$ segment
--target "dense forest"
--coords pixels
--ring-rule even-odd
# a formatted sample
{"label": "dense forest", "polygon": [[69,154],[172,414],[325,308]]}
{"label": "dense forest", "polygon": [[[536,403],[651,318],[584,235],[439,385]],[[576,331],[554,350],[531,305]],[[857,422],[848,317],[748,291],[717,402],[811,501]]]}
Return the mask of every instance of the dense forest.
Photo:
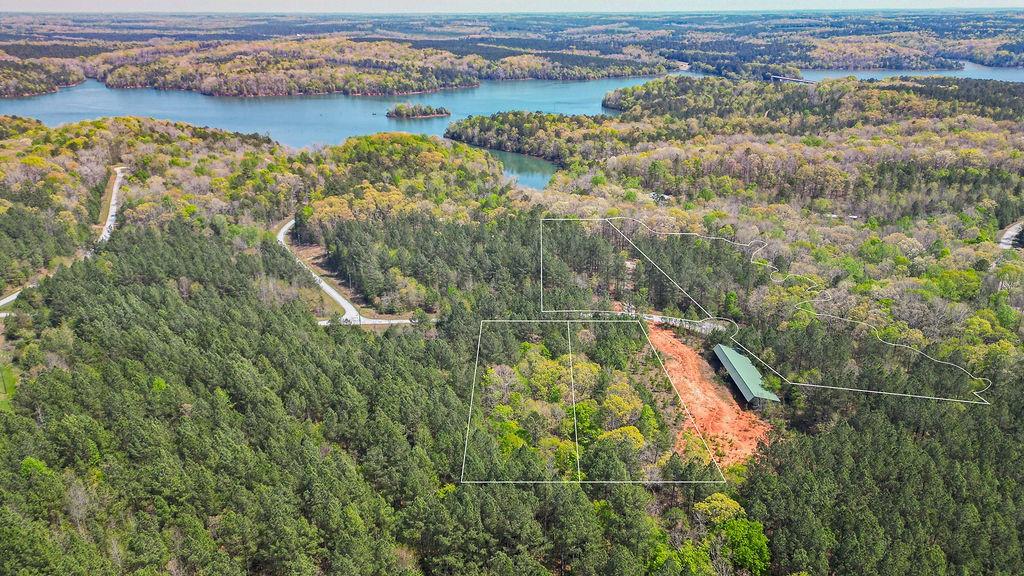
{"label": "dense forest", "polygon": [[[1013,464],[1022,442],[1015,400],[1019,371],[987,372],[1000,383],[993,399],[998,406],[975,408],[784,388],[789,403],[784,417],[795,427],[789,437],[772,442],[764,458],[746,472],[752,479],[740,485],[741,500],[765,525],[773,553],[773,573],[932,574],[959,566],[970,571],[1011,574],[1021,566],[1021,548],[1016,539],[995,558],[979,543],[996,541],[1005,533],[1019,534],[1021,526],[1011,511],[1020,505],[1019,470]],[[336,267],[352,274],[354,284],[368,291],[382,291],[384,301],[442,310],[436,286],[454,286],[475,292],[497,290],[498,298],[467,297],[498,317],[527,317],[536,311],[536,294],[517,288],[516,277],[507,270],[530,270],[529,246],[533,235],[523,240],[522,260],[500,261],[501,245],[518,234],[504,224],[482,236],[476,226],[428,222],[412,217],[375,223],[342,222],[328,241]],[[890,391],[954,395],[956,388],[973,385],[944,367],[920,356],[894,354],[868,335],[852,335],[841,325],[818,323],[784,329],[774,320],[744,306],[730,311],[731,293],[766,285],[766,277],[738,254],[729,255],[708,246],[682,250],[654,237],[644,250],[666,265],[689,293],[705,294],[708,302],[721,302],[719,313],[749,320],[743,341],[768,343],[789,374],[810,370],[824,372],[823,384],[877,388],[882,381]],[[548,275],[585,270],[599,277],[614,277],[616,251],[599,235],[590,242],[578,226],[554,237],[548,234]],[[650,273],[633,287],[654,295],[650,303],[664,309],[685,304],[679,295]],[[515,358],[500,342],[516,343],[517,338],[493,333],[488,325],[486,357]],[[588,302],[586,292],[571,291],[559,295],[565,308]],[[513,362],[511,371],[495,364],[493,378],[513,378],[519,368]],[[408,285],[423,286],[422,298],[403,301]],[[669,262],[672,255],[698,255],[690,261]],[[694,272],[712,270],[715,276],[703,278]],[[848,366],[836,374],[826,366]],[[502,467],[487,467],[488,473],[499,474]],[[446,263],[439,270],[427,262]],[[722,276],[735,281],[722,285]],[[526,418],[514,422],[528,427]],[[858,546],[844,544],[853,537]],[[551,456],[557,462],[557,443]]]}
{"label": "dense forest", "polygon": [[[113,164],[122,162],[131,168],[123,192],[120,218],[134,222],[154,222],[171,218],[177,213],[242,214],[268,221],[281,217],[295,205],[270,185],[269,171],[254,173],[258,164],[284,152],[261,136],[247,136],[152,120],[128,118],[83,122],[50,129],[35,121],[14,117],[0,117],[0,134],[7,136],[0,144],[0,284],[0,294],[22,285],[42,270],[52,270],[94,243],[101,213],[104,190]],[[222,193],[230,186],[234,191],[229,195]],[[225,166],[241,159],[239,166]],[[231,184],[223,176],[234,176]]]}
{"label": "dense forest", "polygon": [[[715,565],[759,575],[770,560],[762,528],[731,497],[696,488],[654,493],[632,485],[597,486],[586,491],[578,484],[507,487],[459,485],[476,321],[494,299],[482,283],[472,293],[451,292],[435,327],[375,335],[344,326],[321,331],[305,308],[288,295],[307,277],[268,235],[177,219],[160,226],[124,226],[96,258],[62,270],[23,300],[10,327],[23,379],[11,414],[2,414],[2,555],[5,571],[96,574],[147,571],[230,573],[444,574],[611,573],[713,574]],[[510,420],[477,423],[469,445],[470,455],[508,454],[506,464],[490,471],[499,476],[543,470],[543,449],[501,448],[531,429],[509,436]],[[593,471],[626,466],[634,438],[594,438]],[[630,352],[612,340],[598,339],[595,357],[614,366]],[[540,363],[565,343],[556,330],[532,352]],[[608,394],[636,395],[625,387],[609,372]],[[506,226],[511,230],[535,225],[525,213]],[[685,466],[669,464],[675,474],[688,474]],[[671,522],[650,515],[665,510]]]}
{"label": "dense forest", "polygon": [[[830,213],[840,211],[892,220],[907,216],[959,210],[986,198],[993,202],[999,228],[1015,220],[1022,212],[1022,167],[1014,150],[1021,133],[1019,126],[1008,119],[1021,104],[1020,89],[993,82],[927,79],[864,83],[849,79],[824,82],[811,86],[704,78],[671,77],[612,92],[605,99],[605,106],[623,111],[620,116],[571,116],[522,112],[506,112],[458,121],[448,128],[446,136],[480,146],[525,153],[555,161],[577,177],[570,186],[590,191],[601,186],[615,186],[634,196],[642,189],[681,199],[709,199],[714,196],[750,196],[766,202],[792,201]],[[992,93],[1005,96],[996,105]]]}
{"label": "dense forest", "polygon": [[49,147],[41,143],[33,146],[23,136],[30,134],[50,134],[41,124],[33,120],[14,117],[0,117],[0,133],[4,138],[0,145],[4,153],[0,163],[0,274],[0,294],[4,295],[22,286],[44,268],[52,268],[92,243],[94,236],[92,225],[98,224],[101,208],[101,198],[108,173],[105,166],[87,167],[77,170],[68,167],[67,161],[75,152],[60,145]]}
{"label": "dense forest", "polygon": [[1019,39],[1024,29],[1024,16],[1020,11],[882,12],[839,13],[719,14],[446,16],[226,15],[204,17],[202,26],[182,15],[50,16],[0,16],[0,98],[44,93],[82,80],[82,73],[116,87],[174,88],[224,96],[266,96],[327,93],[390,94],[471,86],[483,79],[579,79],[656,74],[680,68],[730,78],[766,79],[771,75],[800,76],[800,69],[958,69],[966,61],[992,66],[1022,66],[1024,57]]}
{"label": "dense forest", "polygon": [[387,113],[387,118],[409,119],[443,117],[450,116],[451,112],[446,108],[420,104],[412,104],[400,103],[389,109]]}
{"label": "dense forest", "polygon": [[[0,116],[0,293],[40,280],[4,312],[0,365],[5,391],[0,403],[0,574],[202,574],[605,575],[714,576],[1024,574],[1024,431],[1022,427],[1024,264],[1020,251],[999,249],[999,231],[1024,215],[1023,94],[1016,84],[952,79],[835,80],[811,86],[732,78],[670,77],[612,93],[604,101],[617,115],[581,116],[512,112],[454,122],[448,140],[395,132],[352,138],[340,145],[294,150],[264,137],[142,118],[111,118],[50,128],[32,120]],[[649,312],[695,320],[710,315],[736,332],[674,333],[703,362],[714,362],[713,346],[735,340],[761,361],[766,386],[783,400],[750,413],[773,430],[749,460],[718,467],[725,445],[695,428],[641,324],[544,314],[545,308],[587,309]],[[233,42],[190,39],[79,56],[111,78],[194,82],[222,67],[307,80],[322,72],[295,73],[307,41],[267,39],[295,23],[218,17]],[[280,224],[295,217],[294,241],[317,246],[334,281],[380,312],[411,314],[415,323],[376,330],[316,323],[308,299],[318,286],[274,235]],[[947,19],[837,17],[841,39],[874,33],[912,47],[922,36],[958,37],[968,46],[993,21],[958,14]],[[657,40],[668,16],[628,21],[568,16],[543,49],[570,51],[569,38],[607,58],[642,34]],[[364,50],[384,50],[452,79],[476,79],[495,62],[415,44],[322,38],[308,41],[346,59]],[[497,158],[469,143],[555,159],[562,168],[544,191],[518,189],[505,178]],[[126,167],[114,236],[87,260],[111,167]],[[762,16],[693,16],[686,25],[724,23],[735,35],[755,33]],[[551,26],[549,17],[510,18],[501,29],[510,37]],[[106,23],[86,17],[69,19],[67,31],[104,35]],[[977,404],[855,393],[842,389],[985,400]],[[790,58],[816,48],[816,20]],[[294,52],[247,53],[242,46],[287,47]],[[174,17],[138,16],[156,30]],[[168,62],[198,63],[165,76]],[[497,43],[503,51],[521,49],[521,38]],[[632,52],[639,61],[655,63],[654,52]],[[10,34],[35,34],[21,22]],[[229,90],[259,89],[241,80]],[[622,481],[690,481],[642,485]]]}
{"label": "dense forest", "polygon": [[24,61],[0,58],[0,98],[5,98],[53,92],[62,87],[70,86],[82,82],[85,78],[79,66],[65,61],[46,59],[33,59]]}
{"label": "dense forest", "polygon": [[[1016,84],[953,79],[904,79],[875,82],[837,81],[805,86],[672,78],[609,94],[605,104],[623,112],[615,118],[509,113],[455,123],[448,135],[469,142],[548,157],[566,166],[545,192],[532,198],[553,210],[578,214],[635,215],[664,231],[678,230],[723,238],[714,242],[658,236],[633,227],[643,249],[667,274],[640,267],[630,275],[622,262],[601,253],[573,255],[577,286],[599,286],[612,298],[645,293],[639,304],[693,318],[702,317],[665,277],[672,277],[714,313],[741,322],[738,339],[788,379],[767,378],[788,400],[786,420],[799,433],[771,443],[749,471],[753,479],[740,486],[741,502],[766,525],[775,573],[897,574],[969,572],[1011,574],[1020,570],[1020,522],[1013,514],[1018,472],[1005,465],[1021,448],[1015,397],[1020,363],[1020,254],[992,249],[998,230],[1022,216],[1020,170],[1018,165],[1020,88]],[[993,382],[994,405],[976,412],[963,406],[895,401],[865,396],[811,394],[788,381],[965,398],[987,384],[914,354],[894,356],[880,340],[904,344],[964,365]],[[762,268],[738,268],[727,261],[685,261],[710,250]],[[994,560],[987,545],[1011,533],[1010,555]],[[767,265],[796,276],[763,277]],[[828,319],[839,317],[867,323],[871,328]],[[973,489],[983,483],[1003,495]]]}
{"label": "dense forest", "polygon": [[[635,59],[611,59],[595,64],[582,59],[549,58],[545,53],[518,52],[491,59],[476,53],[461,55],[433,48],[417,48],[395,41],[359,42],[340,37],[249,42],[186,42],[125,47],[70,59],[26,59],[0,62],[0,96],[21,96],[46,92],[81,81],[86,76],[97,79],[114,88],[152,88],[189,90],[211,95],[251,97],[339,93],[364,96],[423,92],[475,86],[482,80],[535,79],[581,80],[599,77],[661,74],[671,68],[663,61],[646,62]],[[65,53],[93,52],[71,43]],[[47,46],[47,52],[56,52],[55,47]]]}

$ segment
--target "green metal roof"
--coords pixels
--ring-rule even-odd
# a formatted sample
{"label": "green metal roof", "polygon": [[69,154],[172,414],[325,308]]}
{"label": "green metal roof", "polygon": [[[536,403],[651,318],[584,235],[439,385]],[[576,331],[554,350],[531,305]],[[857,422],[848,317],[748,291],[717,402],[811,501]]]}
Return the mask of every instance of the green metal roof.
{"label": "green metal roof", "polygon": [[714,351],[729,373],[735,383],[748,403],[755,398],[779,402],[778,396],[764,388],[761,374],[753,365],[747,357],[730,347],[719,344],[715,346]]}

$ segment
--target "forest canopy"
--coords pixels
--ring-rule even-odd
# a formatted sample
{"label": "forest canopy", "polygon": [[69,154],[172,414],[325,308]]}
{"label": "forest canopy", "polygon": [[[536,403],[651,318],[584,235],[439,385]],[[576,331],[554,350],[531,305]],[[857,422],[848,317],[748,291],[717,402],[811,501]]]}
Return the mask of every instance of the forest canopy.
{"label": "forest canopy", "polygon": [[446,108],[420,104],[412,104],[400,103],[389,109],[386,116],[390,118],[407,119],[443,117],[450,116],[450,111]]}
{"label": "forest canopy", "polygon": [[[955,79],[838,80],[805,85],[760,82],[755,71],[811,58],[866,63],[875,53],[920,67],[945,62],[921,56],[922,41],[941,59],[1001,54],[1019,20],[1009,12],[1004,22],[962,13],[945,19],[840,17],[835,46],[825,51],[823,23],[812,17],[776,62],[752,57],[765,21],[760,15],[680,16],[680,34],[714,22],[722,36],[694,38],[693,53],[736,51],[708,63],[726,78],[669,77],[611,93],[604,103],[618,115],[582,116],[513,112],[455,122],[446,139],[401,133],[370,134],[330,146],[293,150],[264,137],[144,118],[110,118],[51,127],[23,118],[0,116],[0,291],[25,290],[4,312],[0,360],[0,574],[243,574],[787,576],[805,574],[907,575],[1024,573],[1022,434],[1024,263],[1020,251],[999,248],[1001,231],[1024,215],[1022,95],[1018,85]],[[610,74],[606,60],[666,66],[669,16],[622,19],[586,16],[508,18],[500,43],[477,40],[462,53],[446,50],[443,39],[275,38],[295,31],[290,20],[211,17],[213,40],[186,26],[169,42],[106,44],[109,22],[69,16],[70,47],[32,45],[33,24],[16,21],[17,58],[62,57],[111,82],[178,85],[256,95],[272,90],[387,89],[477,81],[489,74]],[[660,357],[638,323],[543,322],[542,299],[551,307],[664,315],[692,321],[711,315],[736,333],[661,328],[706,369],[714,391],[735,402],[711,350],[733,337],[765,367],[763,384],[782,400],[747,414],[770,430],[742,461],[715,466],[727,447],[692,430]],[[275,233],[294,217],[292,240],[321,254],[325,279],[376,312],[403,314],[416,322],[373,329],[318,321],[308,301],[319,285]],[[562,167],[543,192],[515,187],[494,155],[471,144],[555,159]],[[113,166],[124,166],[121,204],[111,240],[93,244]],[[459,38],[465,24],[419,15],[410,23],[386,22]],[[359,24],[324,17],[314,30],[355,32]],[[141,15],[150,30],[167,31],[175,16]],[[558,56],[519,54],[529,42]],[[646,485],[620,482],[652,479],[686,482]],[[981,398],[973,404],[919,398]],[[562,225],[540,229],[548,216]]]}
{"label": "forest canopy", "polygon": [[336,93],[353,94],[392,94],[472,86],[480,81],[533,78],[563,80],[658,74],[682,69],[729,78],[766,79],[773,75],[799,77],[802,69],[961,69],[966,62],[998,67],[1022,66],[1024,56],[1019,39],[1024,29],[1024,15],[1018,11],[906,12],[715,14],[681,14],[475,15],[467,21],[452,15],[227,15],[204,15],[202,26],[182,15],[70,15],[0,16],[0,98],[39,94],[82,81],[84,75],[117,87],[148,87],[189,90],[221,96],[259,96]]}

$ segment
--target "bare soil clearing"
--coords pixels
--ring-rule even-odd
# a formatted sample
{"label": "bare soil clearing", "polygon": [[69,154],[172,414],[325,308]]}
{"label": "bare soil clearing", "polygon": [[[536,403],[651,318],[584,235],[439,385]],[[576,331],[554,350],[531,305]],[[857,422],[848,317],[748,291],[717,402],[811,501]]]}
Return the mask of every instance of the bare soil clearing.
{"label": "bare soil clearing", "polygon": [[108,219],[110,212],[113,207],[112,203],[115,185],[118,177],[117,167],[110,169],[110,174],[101,199],[101,207],[98,220],[91,226],[97,237],[101,236],[104,226]]}
{"label": "bare soil clearing", "polygon": [[648,323],[649,336],[652,343],[663,356],[665,365],[675,388],[692,415],[694,420],[711,447],[719,464],[726,466],[742,462],[750,457],[757,449],[758,443],[766,439],[771,426],[752,412],[743,409],[726,388],[715,382],[714,373],[711,367],[699,354],[676,338],[672,330]]}

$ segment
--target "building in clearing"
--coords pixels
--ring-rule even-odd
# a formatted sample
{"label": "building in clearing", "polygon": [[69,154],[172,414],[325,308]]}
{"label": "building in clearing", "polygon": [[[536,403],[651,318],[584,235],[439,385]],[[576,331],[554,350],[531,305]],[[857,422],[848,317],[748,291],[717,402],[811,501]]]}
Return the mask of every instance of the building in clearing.
{"label": "building in clearing", "polygon": [[766,401],[780,402],[779,396],[770,391],[766,390],[763,386],[762,376],[746,356],[727,346],[719,344],[714,347],[715,354],[725,367],[734,383],[741,393],[748,404],[756,405]]}

